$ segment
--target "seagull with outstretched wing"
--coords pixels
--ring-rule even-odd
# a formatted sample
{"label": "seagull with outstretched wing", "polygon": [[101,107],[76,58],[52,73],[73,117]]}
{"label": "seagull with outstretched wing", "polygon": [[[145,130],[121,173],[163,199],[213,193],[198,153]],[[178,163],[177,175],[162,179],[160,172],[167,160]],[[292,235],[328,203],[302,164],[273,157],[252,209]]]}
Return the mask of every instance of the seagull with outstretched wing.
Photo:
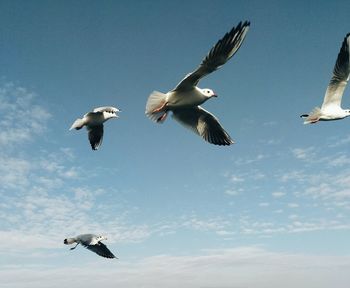
{"label": "seagull with outstretched wing", "polygon": [[317,107],[309,114],[304,114],[299,117],[305,118],[304,124],[311,124],[316,123],[319,121],[325,121],[338,120],[350,116],[350,109],[342,109],[341,106],[342,97],[348,81],[349,81],[350,69],[350,52],[349,48],[350,44],[350,33],[348,33],[344,39],[334,67],[333,75],[327,88],[322,106],[321,108]]}
{"label": "seagull with outstretched wing", "polygon": [[226,63],[239,49],[249,29],[250,23],[246,21],[234,27],[220,39],[210,51],[196,70],[189,74],[172,90],[165,94],[154,90],[149,97],[146,106],[146,115],[152,120],[158,123],[164,122],[169,111],[172,111],[174,119],[185,126],[189,128],[208,142],[217,145],[230,145],[235,143],[221,125],[216,117],[204,109],[199,105],[211,98],[218,96],[210,89],[202,89],[197,86],[201,78],[216,70]]}
{"label": "seagull with outstretched wing", "polygon": [[69,245],[75,243],[77,244],[69,250],[73,250],[80,244],[91,251],[92,251],[101,256],[107,258],[117,258],[107,247],[107,246],[100,241],[105,240],[107,240],[107,237],[103,236],[99,236],[92,234],[83,234],[72,238],[68,238],[64,239],[64,244]]}
{"label": "seagull with outstretched wing", "polygon": [[96,108],[92,111],[85,114],[82,119],[78,118],[72,125],[69,130],[75,129],[78,130],[86,126],[88,131],[88,135],[89,141],[93,150],[97,150],[101,146],[103,138],[104,128],[103,123],[108,120],[112,118],[118,118],[117,112],[121,112],[118,108],[107,106],[101,107]]}

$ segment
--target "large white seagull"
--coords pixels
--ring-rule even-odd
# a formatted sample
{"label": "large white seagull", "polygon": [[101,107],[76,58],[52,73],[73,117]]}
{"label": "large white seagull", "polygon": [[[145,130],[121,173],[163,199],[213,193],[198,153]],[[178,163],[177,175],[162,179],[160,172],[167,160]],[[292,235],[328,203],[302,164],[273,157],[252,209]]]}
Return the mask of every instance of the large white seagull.
{"label": "large white seagull", "polygon": [[241,22],[216,43],[196,70],[189,74],[173,89],[165,94],[154,90],[149,97],[146,106],[146,115],[152,120],[158,123],[162,123],[166,118],[169,111],[173,111],[173,118],[202,137],[207,142],[217,145],[230,145],[235,143],[221,125],[216,117],[212,114],[204,109],[199,105],[211,98],[218,96],[210,89],[202,89],[197,86],[201,78],[216,70],[226,63],[239,49],[245,37],[251,23],[246,21],[242,24]]}

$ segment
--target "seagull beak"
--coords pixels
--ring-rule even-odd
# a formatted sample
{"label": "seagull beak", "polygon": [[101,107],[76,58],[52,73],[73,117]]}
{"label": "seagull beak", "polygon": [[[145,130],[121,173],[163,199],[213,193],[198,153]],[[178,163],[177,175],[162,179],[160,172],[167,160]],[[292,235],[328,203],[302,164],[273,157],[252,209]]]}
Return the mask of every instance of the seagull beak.
{"label": "seagull beak", "polygon": [[218,95],[217,94],[213,94],[212,97],[218,97]]}

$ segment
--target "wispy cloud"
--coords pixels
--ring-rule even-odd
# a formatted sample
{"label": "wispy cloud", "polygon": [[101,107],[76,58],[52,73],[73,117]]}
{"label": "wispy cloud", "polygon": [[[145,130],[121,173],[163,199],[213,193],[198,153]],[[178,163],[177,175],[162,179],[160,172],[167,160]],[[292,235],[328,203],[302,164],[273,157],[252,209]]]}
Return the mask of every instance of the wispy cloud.
{"label": "wispy cloud", "polygon": [[270,203],[266,202],[260,202],[259,205],[259,207],[269,207],[270,205]]}
{"label": "wispy cloud", "polygon": [[239,158],[234,161],[235,165],[248,165],[253,163],[258,162],[264,159],[268,158],[268,155],[260,153],[252,157],[247,158],[245,157]]}
{"label": "wispy cloud", "polygon": [[344,153],[343,154],[337,155],[334,157],[327,157],[324,162],[330,163],[328,164],[335,167],[341,167],[345,165],[349,165],[350,163],[350,159],[348,155],[349,154]]}
{"label": "wispy cloud", "polygon": [[344,145],[348,145],[350,142],[350,135],[347,135],[334,139],[331,140],[333,141],[330,145],[329,143],[329,147],[333,148],[336,147],[342,146]]}
{"label": "wispy cloud", "polygon": [[16,85],[10,82],[0,85],[0,113],[2,114],[2,118],[0,122],[0,145],[5,146],[10,148],[12,144],[26,142],[32,140],[33,136],[41,134],[47,128],[47,122],[51,115],[45,108],[35,103],[36,94],[24,88]]}
{"label": "wispy cloud", "polygon": [[229,223],[229,221],[224,219],[221,217],[207,218],[205,219],[201,218],[194,214],[190,215],[186,215],[182,217],[180,226],[182,227],[189,228],[196,230],[206,231],[211,230],[215,231],[224,229]]}
{"label": "wispy cloud", "polygon": [[[88,232],[98,233],[107,232],[110,241],[127,242],[140,241],[148,237],[154,230],[143,223],[137,224],[128,222],[127,216],[133,209],[128,206],[100,201],[100,197],[105,193],[104,188],[85,180],[87,174],[94,174],[87,168],[82,169],[74,163],[75,157],[74,153],[70,148],[39,150],[34,155],[25,152],[24,146],[34,143],[42,138],[43,133],[50,133],[47,129],[47,122],[51,116],[47,109],[37,103],[37,97],[35,93],[11,83],[0,84],[0,111],[2,115],[0,122],[0,145],[12,148],[2,150],[0,154],[0,187],[0,208],[0,238],[9,240],[0,247],[0,251],[5,251],[9,254],[18,253],[18,251],[31,251],[36,248],[45,249],[55,248],[67,236]],[[113,210],[118,211],[118,215],[110,219],[106,216],[114,215]]]}
{"label": "wispy cloud", "polygon": [[297,203],[289,203],[286,205],[290,208],[298,208],[299,206],[299,204]]}
{"label": "wispy cloud", "polygon": [[1,161],[0,170],[1,175],[0,180],[0,184],[2,187],[2,189],[20,189],[29,185],[29,176],[32,166],[30,162],[24,159],[2,155],[0,155],[0,163]]}
{"label": "wispy cloud", "polygon": [[[35,267],[7,267],[1,270],[0,275],[3,285],[15,288],[25,286],[31,288],[71,286],[78,278],[81,286],[88,288],[97,286],[110,287],[122,286],[126,288],[131,287],[137,287],[152,288],[156,287],[173,288],[180,286],[184,288],[197,287],[215,288],[220,287],[244,287],[275,288],[282,287],[291,288],[298,287],[321,288],[335,287],[344,288],[348,287],[348,272],[350,268],[350,256],[309,255],[285,253],[277,253],[256,247],[239,247],[233,249],[211,250],[203,250],[197,256],[158,255],[142,258],[132,262],[123,261],[122,259],[115,263],[99,261],[92,263],[86,263],[77,267],[72,267],[67,263],[64,268],[46,267],[41,266]],[[19,273],[22,277],[16,277]]]}
{"label": "wispy cloud", "polygon": [[313,159],[313,158],[315,154],[315,148],[313,147],[309,147],[307,148],[296,148],[292,149],[292,154],[298,159],[307,161]]}
{"label": "wispy cloud", "polygon": [[242,188],[237,188],[239,189],[234,190],[236,189],[229,189],[225,190],[225,192],[224,193],[231,196],[236,196],[242,193],[245,190]]}
{"label": "wispy cloud", "polygon": [[240,176],[235,175],[231,175],[229,178],[230,182],[234,182],[232,183],[239,182],[244,182],[244,178]]}
{"label": "wispy cloud", "polygon": [[285,196],[287,194],[285,192],[277,191],[272,193],[271,192],[272,197],[276,198],[280,198]]}
{"label": "wispy cloud", "polygon": [[[61,241],[64,237],[77,235],[75,233],[90,233],[96,231],[96,233],[107,233],[111,242],[130,242],[139,241],[148,238],[152,232],[150,228],[143,224],[138,225],[129,223],[127,219],[122,213],[112,219],[107,218],[95,213],[95,210],[105,211],[108,216],[112,210],[116,210],[116,207],[112,205],[100,204],[97,198],[104,191],[100,189],[91,190],[85,187],[71,188],[70,193],[63,193],[56,195],[49,194],[43,189],[32,189],[28,191],[20,197],[16,196],[8,196],[1,199],[6,205],[0,214],[1,223],[4,223],[0,227],[0,235],[2,239],[12,239],[0,247],[0,250],[9,252],[12,251],[25,250],[37,248],[55,248]],[[25,241],[28,245],[23,245]]]}

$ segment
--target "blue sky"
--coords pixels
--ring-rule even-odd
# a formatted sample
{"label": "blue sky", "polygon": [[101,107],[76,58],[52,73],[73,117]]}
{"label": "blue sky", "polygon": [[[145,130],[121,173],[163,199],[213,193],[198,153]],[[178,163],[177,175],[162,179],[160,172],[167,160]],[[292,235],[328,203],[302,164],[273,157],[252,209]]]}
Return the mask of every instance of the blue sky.
{"label": "blue sky", "polygon": [[[321,104],[344,36],[349,32],[350,1],[321,1],[316,5],[310,1],[0,1],[0,173],[0,236],[3,241],[0,250],[0,276],[3,287],[59,287],[66,285],[117,287],[282,287],[348,287],[350,262],[350,196],[349,119],[306,126],[298,116]],[[162,126],[152,123],[144,114],[147,97],[154,90],[166,92],[197,66],[215,42],[240,21],[251,20],[251,27],[240,50],[224,67],[200,81],[200,88],[212,88],[219,96],[202,105],[217,116],[236,143],[229,147],[218,147],[207,143],[169,118]],[[95,107],[110,105],[121,108],[120,118],[106,122],[104,142],[99,151],[91,151],[86,131],[67,131],[74,120]],[[108,236],[107,246],[121,259],[113,261],[101,258],[82,248],[70,252],[62,239],[82,233],[102,233]],[[342,103],[344,108],[350,106],[347,89]]]}

